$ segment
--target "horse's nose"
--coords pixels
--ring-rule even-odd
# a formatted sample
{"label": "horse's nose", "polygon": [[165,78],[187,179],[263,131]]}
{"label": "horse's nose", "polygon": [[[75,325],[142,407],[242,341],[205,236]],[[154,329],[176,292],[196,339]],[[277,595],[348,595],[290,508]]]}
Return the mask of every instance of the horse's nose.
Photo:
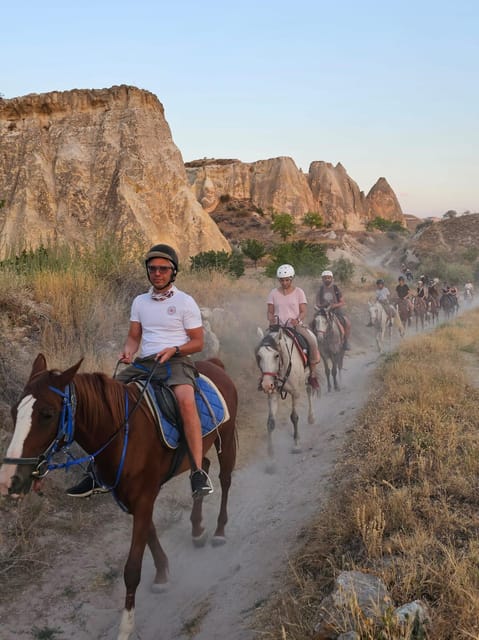
{"label": "horse's nose", "polygon": [[265,393],[272,393],[274,389],[274,380],[273,378],[269,376],[265,376],[262,380],[261,384],[262,388]]}
{"label": "horse's nose", "polygon": [[25,481],[19,475],[14,475],[11,479],[10,485],[8,489],[9,495],[16,497],[19,495],[26,493],[26,485]]}

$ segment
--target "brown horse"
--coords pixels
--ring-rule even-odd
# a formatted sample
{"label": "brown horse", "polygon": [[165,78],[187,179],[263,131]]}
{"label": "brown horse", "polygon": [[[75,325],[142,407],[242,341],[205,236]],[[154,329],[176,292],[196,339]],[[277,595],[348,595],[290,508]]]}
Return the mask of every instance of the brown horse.
{"label": "brown horse", "polygon": [[[0,472],[0,492],[21,495],[26,493],[51,469],[62,465],[50,465],[53,454],[75,441],[94,459],[99,476],[109,486],[120,505],[133,516],[133,528],[130,548],[124,571],[126,597],[117,640],[128,640],[134,630],[135,593],[140,582],[142,560],[146,544],[150,548],[156,569],[153,587],[157,590],[168,581],[168,559],[160,544],[152,519],[154,503],[161,486],[174,475],[184,472],[190,467],[187,457],[178,460],[174,449],[168,448],[159,437],[154,418],[141,397],[138,387],[133,384],[125,385],[101,373],[77,373],[82,360],[65,371],[48,370],[44,356],[40,353],[34,362],[30,376],[19,402],[12,410],[15,430]],[[218,545],[225,542],[225,526],[227,522],[227,501],[236,455],[236,431],[237,395],[236,388],[218,360],[196,362],[199,371],[213,381],[223,395],[230,417],[202,439],[205,454],[214,443],[220,465],[221,503],[213,544]],[[200,546],[206,542],[206,534],[202,524],[202,498],[194,501],[191,516],[193,542]],[[203,457],[203,468],[207,471],[210,465],[208,458]]]}
{"label": "brown horse", "polygon": [[397,298],[396,303],[399,316],[405,328],[410,327],[411,323],[411,312],[412,302],[409,301],[408,298]]}
{"label": "brown horse", "polygon": [[420,328],[423,330],[425,327],[426,316],[427,310],[427,304],[424,298],[425,297],[415,296],[413,300],[414,310],[415,315],[416,319],[416,332]]}

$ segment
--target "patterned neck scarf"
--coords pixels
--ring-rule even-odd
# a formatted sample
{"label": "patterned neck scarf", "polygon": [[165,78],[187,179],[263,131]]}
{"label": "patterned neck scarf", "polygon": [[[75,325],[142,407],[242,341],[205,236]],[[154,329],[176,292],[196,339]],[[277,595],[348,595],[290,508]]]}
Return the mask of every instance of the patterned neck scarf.
{"label": "patterned neck scarf", "polygon": [[169,290],[164,293],[160,292],[155,292],[154,288],[152,286],[149,290],[152,299],[156,301],[164,301],[170,298],[174,295],[174,290],[173,288]]}

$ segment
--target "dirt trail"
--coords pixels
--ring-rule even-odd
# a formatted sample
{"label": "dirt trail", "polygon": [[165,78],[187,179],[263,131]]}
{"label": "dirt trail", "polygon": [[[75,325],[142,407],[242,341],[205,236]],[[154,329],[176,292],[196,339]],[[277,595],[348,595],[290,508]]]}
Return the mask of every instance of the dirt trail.
{"label": "dirt trail", "polygon": [[[347,433],[353,425],[357,412],[366,402],[377,359],[373,335],[365,350],[354,349],[345,360],[341,393],[324,393],[316,402],[316,423],[307,425],[305,407],[301,413],[302,454],[292,454],[287,400],[281,404],[278,427],[275,436],[277,473],[268,475],[265,470],[266,420],[259,419],[256,432],[257,447],[255,455],[243,461],[235,472],[230,497],[227,545],[220,548],[193,549],[190,538],[188,482],[185,476],[172,480],[162,491],[156,505],[155,522],[160,523],[168,511],[171,525],[160,531],[161,541],[169,557],[171,576],[168,591],[157,595],[150,592],[154,568],[149,553],[145,554],[142,581],[138,591],[136,612],[137,630],[135,637],[142,640],[209,639],[249,640],[258,636],[249,627],[256,607],[281,586],[281,576],[287,565],[289,555],[299,546],[298,535],[303,527],[318,511],[327,494],[332,470]],[[0,610],[0,639],[5,640],[31,640],[33,627],[57,631],[51,639],[74,638],[78,640],[115,640],[124,594],[121,572],[129,544],[129,518],[115,512],[106,528],[101,528],[95,538],[80,545],[66,556],[59,554],[39,584],[32,585],[4,611]],[[205,522],[212,533],[216,519],[219,497],[218,491],[205,501]],[[266,399],[258,393],[255,402],[266,404]],[[104,584],[109,571],[112,585],[109,589]],[[212,474],[217,487],[217,466],[213,465]],[[103,496],[94,500],[110,500]]]}

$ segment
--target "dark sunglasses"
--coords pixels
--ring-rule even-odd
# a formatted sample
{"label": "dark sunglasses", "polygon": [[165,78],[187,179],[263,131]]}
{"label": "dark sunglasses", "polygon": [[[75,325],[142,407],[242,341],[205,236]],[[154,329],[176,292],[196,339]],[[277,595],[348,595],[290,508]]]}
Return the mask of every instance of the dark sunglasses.
{"label": "dark sunglasses", "polygon": [[169,266],[158,266],[148,265],[147,269],[149,273],[160,273],[165,274],[173,268]]}

